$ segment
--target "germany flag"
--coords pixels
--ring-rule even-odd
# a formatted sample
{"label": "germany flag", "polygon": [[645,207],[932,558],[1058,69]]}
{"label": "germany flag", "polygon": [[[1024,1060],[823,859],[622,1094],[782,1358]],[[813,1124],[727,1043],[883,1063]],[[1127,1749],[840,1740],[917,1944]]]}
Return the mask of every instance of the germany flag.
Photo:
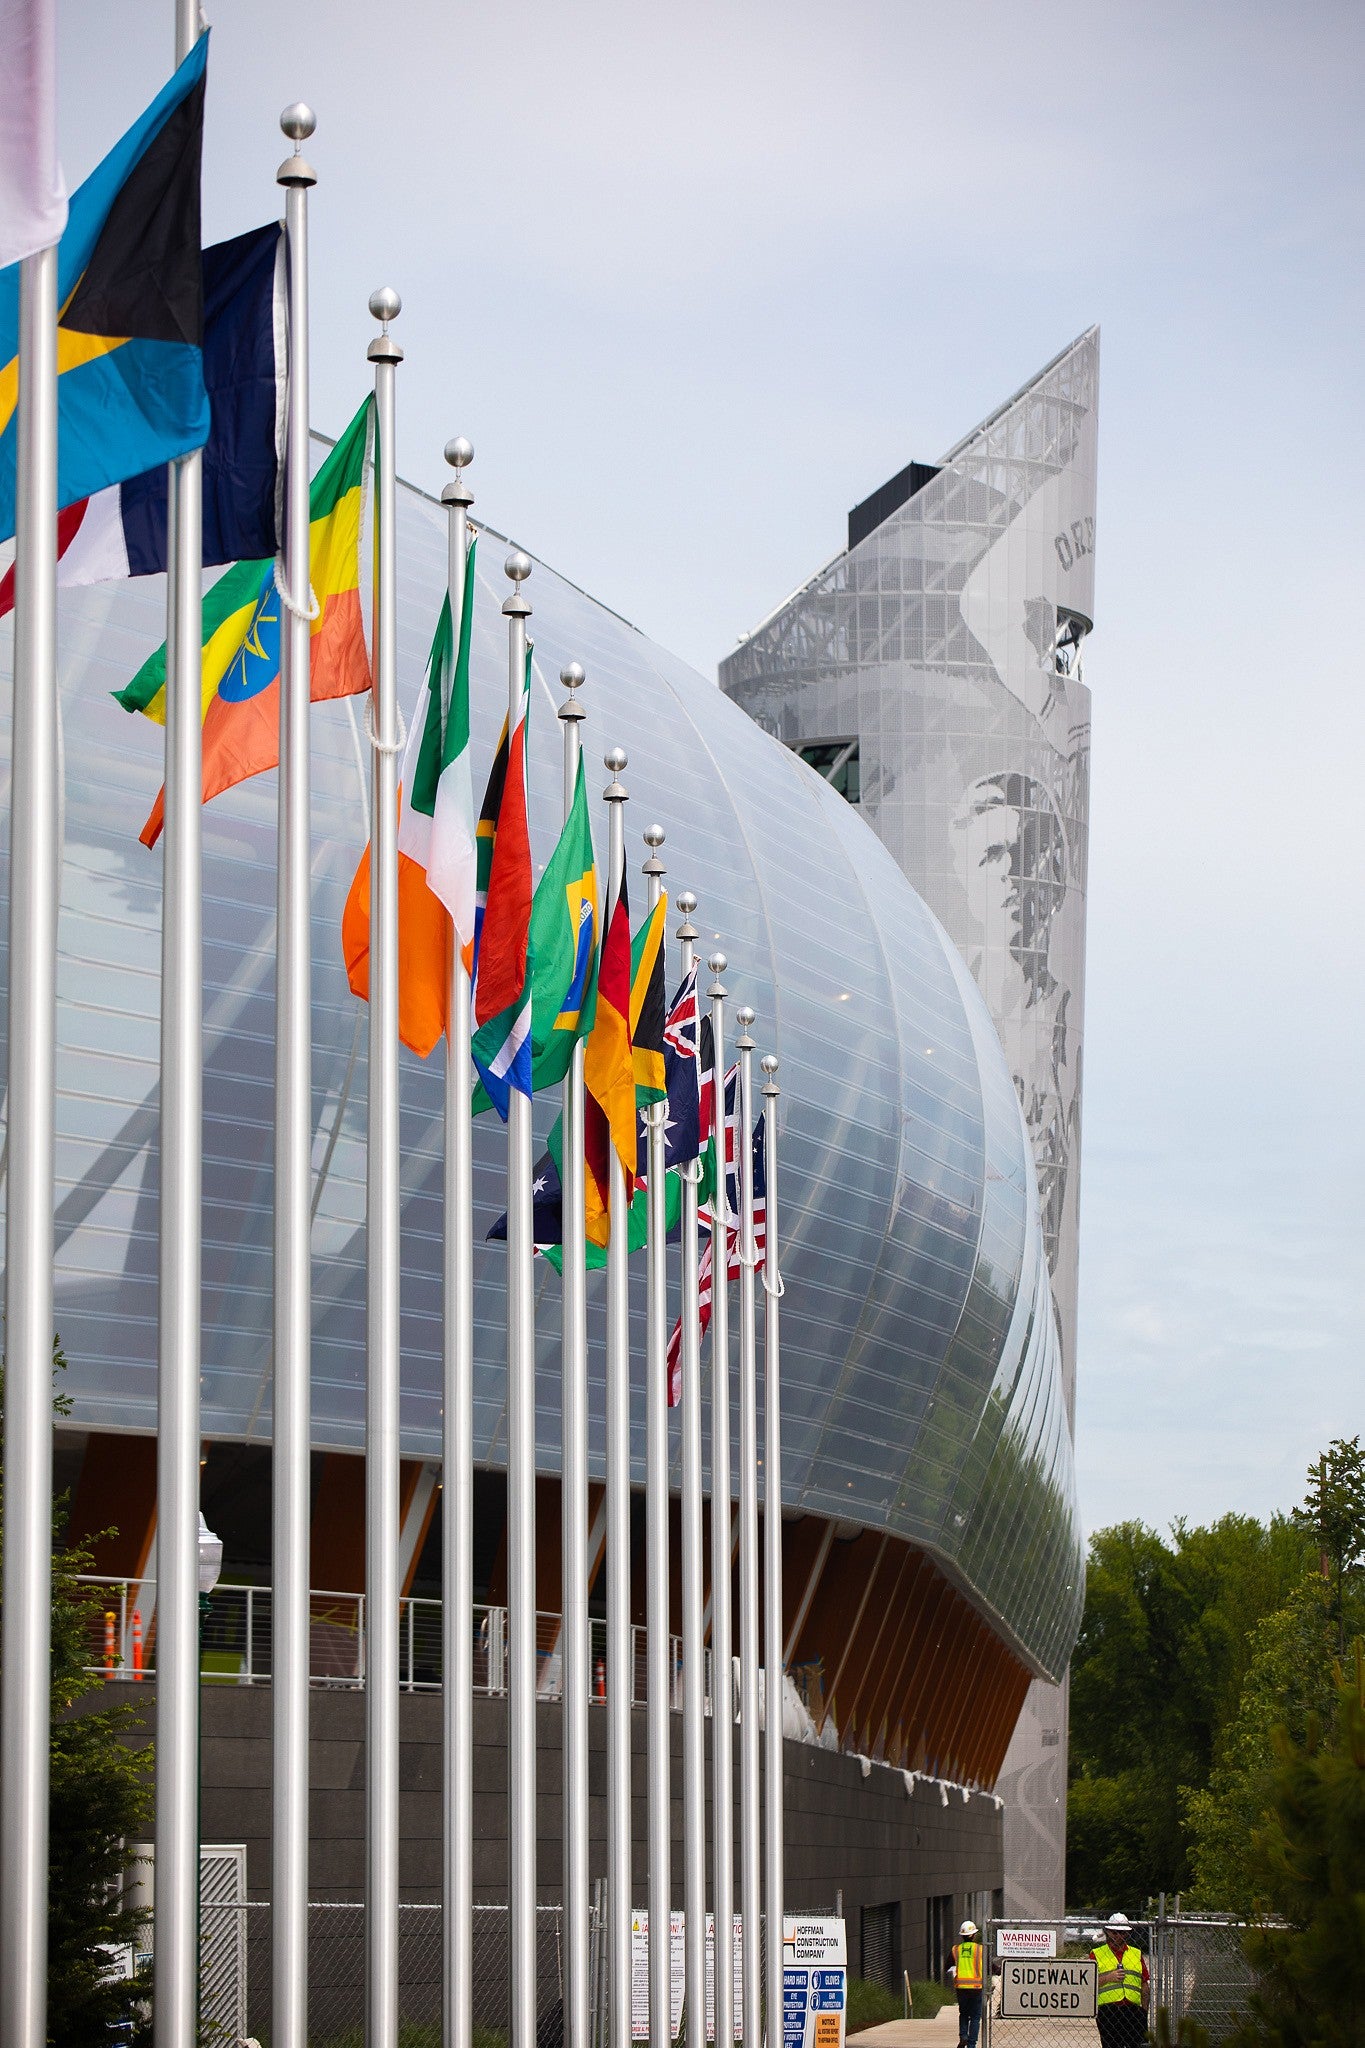
{"label": "germany flag", "polygon": [[[62,508],[204,445],[211,421],[201,362],[204,318],[200,215],[200,180],[207,44],[204,35],[153,104],[72,197],[66,230],[58,246],[58,504]],[[14,532],[17,425],[18,266],[0,273],[0,540]]]}

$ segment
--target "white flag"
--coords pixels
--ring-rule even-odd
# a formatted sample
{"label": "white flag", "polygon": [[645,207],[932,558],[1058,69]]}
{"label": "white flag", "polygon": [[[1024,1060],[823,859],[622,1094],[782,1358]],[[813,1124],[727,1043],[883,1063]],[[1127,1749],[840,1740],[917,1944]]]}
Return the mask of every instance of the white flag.
{"label": "white flag", "polygon": [[55,88],[56,68],[56,0],[0,0],[0,267],[6,267],[58,241],[68,220],[66,191],[57,157]]}

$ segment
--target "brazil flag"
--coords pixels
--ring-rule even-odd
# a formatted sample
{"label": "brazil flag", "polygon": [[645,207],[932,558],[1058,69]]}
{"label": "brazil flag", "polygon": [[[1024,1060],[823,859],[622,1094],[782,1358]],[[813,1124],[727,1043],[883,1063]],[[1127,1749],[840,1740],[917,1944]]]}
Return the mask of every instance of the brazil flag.
{"label": "brazil flag", "polygon": [[[203,295],[200,223],[200,174],[207,40],[204,34],[151,106],[73,196],[58,253],[58,504],[61,508],[205,445],[211,415],[202,367]],[[14,534],[16,485],[19,265],[0,271],[0,541]]]}

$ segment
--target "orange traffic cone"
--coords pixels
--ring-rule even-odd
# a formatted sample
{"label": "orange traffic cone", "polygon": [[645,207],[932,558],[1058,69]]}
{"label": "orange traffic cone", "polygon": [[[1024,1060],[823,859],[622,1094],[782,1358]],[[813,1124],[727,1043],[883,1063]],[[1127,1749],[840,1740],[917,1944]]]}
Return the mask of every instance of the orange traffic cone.
{"label": "orange traffic cone", "polygon": [[604,1701],[606,1697],[605,1659],[600,1658],[596,1659],[594,1696],[599,1701]]}
{"label": "orange traffic cone", "polygon": [[112,1679],[116,1666],[115,1614],[108,1610],[105,1615],[104,1646],[104,1666],[106,1679]]}
{"label": "orange traffic cone", "polygon": [[132,1652],[132,1677],[135,1682],[141,1682],[143,1677],[143,1650],[142,1621],[139,1609],[135,1609],[133,1617]]}

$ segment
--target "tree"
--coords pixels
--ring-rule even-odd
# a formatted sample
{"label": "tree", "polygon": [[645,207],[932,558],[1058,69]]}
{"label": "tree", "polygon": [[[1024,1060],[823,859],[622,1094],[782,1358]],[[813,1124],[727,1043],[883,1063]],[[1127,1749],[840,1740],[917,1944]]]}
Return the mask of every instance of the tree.
{"label": "tree", "polygon": [[1295,1518],[1299,1525],[1317,1541],[1320,1550],[1322,1574],[1332,1588],[1332,1612],[1336,1621],[1338,1654],[1344,1656],[1346,1645],[1345,1607],[1349,1582],[1365,1561],[1365,1457],[1358,1435],[1349,1440],[1335,1439],[1309,1472],[1309,1491]]}
{"label": "tree", "polygon": [[1295,1589],[1286,1605],[1264,1619],[1252,1634],[1253,1654],[1236,1712],[1220,1736],[1216,1760],[1207,1785],[1187,1792],[1184,1804],[1191,1837],[1192,1904],[1249,1915],[1257,1906],[1255,1883],[1246,1852],[1249,1837],[1271,1808],[1277,1767],[1276,1730],[1284,1726],[1293,1740],[1303,1742],[1314,1716],[1323,1727],[1331,1724],[1336,1695],[1333,1680],[1334,1635],[1326,1586],[1310,1575]]}
{"label": "tree", "polygon": [[1277,1732],[1271,1812],[1251,1837],[1250,1856],[1254,1880],[1268,1907],[1287,1924],[1258,1926],[1247,1935],[1246,1953],[1259,1978],[1247,2018],[1234,2040],[1234,2048],[1356,2048],[1365,2037],[1365,1975],[1359,1963],[1365,1948],[1365,1654],[1357,1639],[1352,1675],[1344,1679],[1338,1666],[1333,1737],[1325,1740],[1317,1715],[1311,1715],[1303,1738],[1296,1741],[1286,1728]]}
{"label": "tree", "polygon": [[1236,1709],[1251,1654],[1251,1633],[1267,1613],[1277,1610],[1311,1563],[1311,1548],[1299,1529],[1282,1517],[1265,1526],[1246,1516],[1227,1516],[1206,1530],[1175,1523],[1167,1540],[1139,1523],[1122,1524],[1099,1532],[1091,1539],[1084,1623],[1072,1664],[1070,1784],[1068,1794],[1068,1889],[1072,1900],[1090,1907],[1131,1909],[1156,1891],[1178,1891],[1189,1881],[1189,1825],[1182,1803],[1182,1788],[1206,1785],[1220,1729]]}
{"label": "tree", "polygon": [[[54,1503],[51,1627],[51,1752],[48,1950],[48,2041],[67,2048],[106,2048],[110,2040],[139,2041],[145,1986],[109,1979],[109,1948],[131,1941],[138,1923],[132,1914],[119,1910],[119,1886],[125,1862],[125,1839],[141,1835],[151,1815],[150,1750],[125,1746],[137,1714],[129,1707],[80,1712],[79,1703],[99,1685],[88,1673],[92,1620],[91,1604],[78,1579],[94,1562],[84,1549],[63,1547],[57,1536],[67,1503]],[[69,1413],[69,1401],[59,1393],[53,1402],[58,1414]],[[54,1342],[54,1370],[66,1369],[59,1343]],[[3,1496],[0,1490],[0,1543],[3,1539]]]}

